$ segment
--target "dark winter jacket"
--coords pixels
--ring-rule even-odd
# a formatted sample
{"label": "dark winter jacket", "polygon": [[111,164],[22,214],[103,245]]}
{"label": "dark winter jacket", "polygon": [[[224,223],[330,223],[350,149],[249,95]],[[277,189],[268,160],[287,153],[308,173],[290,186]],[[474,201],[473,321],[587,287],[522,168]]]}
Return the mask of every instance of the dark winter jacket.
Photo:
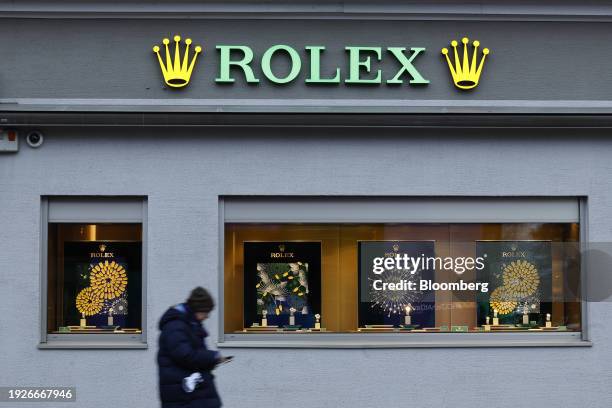
{"label": "dark winter jacket", "polygon": [[[201,323],[196,320],[194,315],[186,304],[179,304],[167,310],[160,320],[159,325],[161,332],[159,339],[159,348],[157,359],[159,370],[159,390],[163,408],[217,408],[221,406],[221,401],[216,389],[211,371],[217,363],[219,358],[219,353],[207,349],[205,341],[207,334]],[[196,372],[200,372],[204,380],[192,393],[185,392],[182,387],[182,379]]]}

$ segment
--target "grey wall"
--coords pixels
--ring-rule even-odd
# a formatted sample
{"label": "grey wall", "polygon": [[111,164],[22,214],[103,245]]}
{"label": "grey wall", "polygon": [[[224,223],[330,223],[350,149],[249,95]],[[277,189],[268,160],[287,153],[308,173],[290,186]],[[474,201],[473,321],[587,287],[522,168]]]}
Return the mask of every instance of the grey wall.
{"label": "grey wall", "polygon": [[[9,19],[0,24],[0,56],[0,100],[31,98],[54,98],[180,99],[316,99],[329,100],[348,99],[367,100],[369,105],[378,100],[394,100],[408,102],[415,100],[454,100],[462,102],[476,100],[609,100],[612,93],[612,75],[608,75],[611,57],[612,23],[467,21],[293,20],[226,20],[66,19]],[[305,85],[309,67],[304,49],[305,45],[325,45],[327,49],[322,60],[324,74],[328,74],[339,66],[345,76],[348,63],[344,47],[348,45],[426,47],[428,51],[415,59],[415,65],[431,83],[420,87],[376,85],[371,86],[329,85]],[[219,44],[251,45],[258,61],[267,47],[278,44],[294,46],[304,58],[304,65],[299,79],[286,86],[276,86],[268,82],[256,67],[261,84],[246,86],[240,74],[235,85],[216,85],[213,80],[218,74],[218,55],[214,47]],[[152,45],[161,45],[161,39],[176,33],[190,37],[204,48],[188,87],[178,91],[165,88]],[[463,36],[480,40],[482,45],[491,49],[478,88],[470,92],[460,92],[454,88],[446,62],[439,50]],[[399,66],[387,52],[381,65],[384,79],[392,78]],[[287,61],[279,58],[274,65],[280,74],[285,71]]]}
{"label": "grey wall", "polygon": [[[102,408],[113,406],[156,407],[156,319],[168,306],[183,299],[189,289],[198,283],[209,287],[217,295],[218,196],[228,194],[381,195],[588,195],[590,240],[612,240],[612,185],[612,142],[602,133],[554,130],[535,133],[524,130],[353,130],[350,135],[337,130],[229,129],[181,130],[61,129],[46,129],[46,143],[36,151],[23,144],[19,154],[0,156],[0,384],[77,386],[79,407]],[[524,348],[353,350],[293,350],[255,349],[233,350],[235,361],[218,369],[217,382],[227,407],[441,407],[469,408],[493,405],[502,408],[560,406],[611,407],[612,403],[612,328],[610,321],[612,303],[590,305],[592,348]],[[149,201],[148,350],[39,350],[39,269],[40,195],[52,195],[113,194],[148,195]],[[214,341],[218,324],[216,314],[207,324]]]}

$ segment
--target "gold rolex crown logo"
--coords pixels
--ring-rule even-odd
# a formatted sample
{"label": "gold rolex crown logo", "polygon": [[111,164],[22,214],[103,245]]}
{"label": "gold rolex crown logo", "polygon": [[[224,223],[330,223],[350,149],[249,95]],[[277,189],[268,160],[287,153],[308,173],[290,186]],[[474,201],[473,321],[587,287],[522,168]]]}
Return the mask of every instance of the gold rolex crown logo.
{"label": "gold rolex crown logo", "polygon": [[285,250],[285,245],[281,244],[280,246],[279,244],[279,248],[280,252],[284,252]]}
{"label": "gold rolex crown logo", "polygon": [[160,47],[156,45],[153,48],[153,52],[156,53],[165,82],[168,86],[177,88],[186,86],[189,83],[191,75],[195,65],[198,54],[203,50],[199,45],[194,48],[195,53],[189,62],[189,51],[192,40],[189,38],[185,39],[185,51],[181,60],[180,45],[181,37],[175,34],[174,39],[175,44],[174,53],[174,59],[171,58],[171,53],[169,45],[170,41],[167,37],[162,40],[165,47],[165,64],[160,53]]}
{"label": "gold rolex crown logo", "polygon": [[399,246],[397,243],[393,245],[393,250],[396,252],[400,251],[399,250]]}
{"label": "gold rolex crown logo", "polygon": [[484,64],[486,56],[489,54],[490,50],[487,48],[482,49],[482,57],[479,63],[477,60],[478,54],[478,48],[481,43],[477,40],[472,41],[473,51],[470,61],[468,54],[468,47],[469,40],[466,36],[462,39],[463,49],[463,56],[461,61],[457,49],[458,43],[455,39],[451,42],[454,52],[454,66],[450,59],[448,49],[444,47],[441,51],[445,57],[455,85],[461,89],[470,89],[475,88],[478,84],[479,80]]}
{"label": "gold rolex crown logo", "polygon": [[106,245],[105,244],[101,244],[100,246],[99,244],[99,249],[101,252],[105,252],[106,248]]}

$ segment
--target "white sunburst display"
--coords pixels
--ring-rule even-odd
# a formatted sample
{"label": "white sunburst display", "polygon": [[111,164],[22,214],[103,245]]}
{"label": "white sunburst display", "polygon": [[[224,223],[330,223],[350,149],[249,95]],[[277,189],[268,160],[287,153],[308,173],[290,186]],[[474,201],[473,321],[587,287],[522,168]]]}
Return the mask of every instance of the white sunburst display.
{"label": "white sunburst display", "polygon": [[406,307],[418,301],[422,296],[423,292],[419,290],[391,290],[386,287],[381,290],[374,289],[374,281],[379,280],[385,282],[393,282],[402,283],[414,282],[413,286],[416,288],[421,275],[420,270],[413,274],[407,269],[390,269],[386,270],[375,278],[369,277],[369,292],[372,308],[379,308],[390,316],[393,314],[401,314],[405,313]]}
{"label": "white sunburst display", "polygon": [[113,314],[118,315],[127,315],[128,311],[128,303],[126,298],[122,297],[121,297],[112,301],[109,308],[113,310]]}

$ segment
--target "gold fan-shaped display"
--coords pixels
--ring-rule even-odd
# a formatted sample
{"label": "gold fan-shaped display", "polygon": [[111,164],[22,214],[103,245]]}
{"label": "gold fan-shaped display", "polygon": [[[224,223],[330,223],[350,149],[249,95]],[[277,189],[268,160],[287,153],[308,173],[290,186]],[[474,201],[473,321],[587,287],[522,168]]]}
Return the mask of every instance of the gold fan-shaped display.
{"label": "gold fan-shaped display", "polygon": [[503,269],[503,285],[506,289],[506,294],[513,297],[515,299],[524,298],[533,295],[536,291],[539,285],[540,281],[539,275],[537,269],[532,263],[522,260],[518,260],[512,262]]}
{"label": "gold fan-shaped display", "polygon": [[507,288],[504,286],[500,286],[494,290],[491,294],[490,299],[490,304],[491,308],[497,310],[499,314],[508,314],[513,312],[518,305],[512,296],[507,293]]}
{"label": "gold fan-shaped display", "polygon": [[87,287],[78,293],[76,300],[76,306],[79,312],[87,316],[95,315],[101,311],[103,306],[103,300],[96,295],[91,287]]}
{"label": "gold fan-shaped display", "polygon": [[120,265],[114,261],[105,261],[97,264],[91,271],[90,284],[95,294],[102,299],[113,299],[118,297],[125,291],[128,281],[125,269]]}

